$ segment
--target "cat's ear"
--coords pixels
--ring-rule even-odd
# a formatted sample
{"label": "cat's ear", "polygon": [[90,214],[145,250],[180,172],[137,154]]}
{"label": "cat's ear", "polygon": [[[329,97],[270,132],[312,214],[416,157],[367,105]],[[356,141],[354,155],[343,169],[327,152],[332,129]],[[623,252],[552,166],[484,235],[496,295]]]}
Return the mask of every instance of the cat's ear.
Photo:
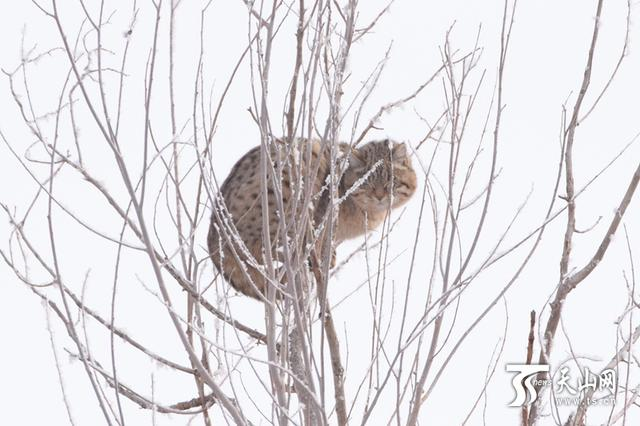
{"label": "cat's ear", "polygon": [[349,160],[349,166],[355,169],[361,169],[365,167],[365,159],[363,155],[356,149],[352,149],[350,155],[351,153]]}
{"label": "cat's ear", "polygon": [[347,143],[342,142],[338,143],[338,148],[340,155],[343,155],[351,150],[351,145],[348,143]]}
{"label": "cat's ear", "polygon": [[405,143],[394,143],[392,150],[392,154],[394,161],[400,162],[404,162],[408,157],[407,147]]}

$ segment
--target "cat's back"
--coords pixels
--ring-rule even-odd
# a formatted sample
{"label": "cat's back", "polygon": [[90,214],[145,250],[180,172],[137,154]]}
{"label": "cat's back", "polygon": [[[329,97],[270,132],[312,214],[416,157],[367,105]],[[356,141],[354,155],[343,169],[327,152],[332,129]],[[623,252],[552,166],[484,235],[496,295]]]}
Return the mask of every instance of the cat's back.
{"label": "cat's back", "polygon": [[221,186],[220,191],[230,212],[238,211],[247,209],[252,202],[257,199],[260,192],[260,145],[253,148],[237,161]]}
{"label": "cat's back", "polygon": [[[271,165],[266,183],[268,214],[272,235],[280,222],[276,213],[278,201],[275,194],[280,192],[285,210],[289,207],[293,195],[292,182],[294,186],[297,181],[295,175],[299,173],[304,176],[314,175],[314,181],[311,190],[314,194],[318,192],[322,186],[329,170],[329,160],[328,149],[323,149],[321,143],[316,140],[298,140],[293,144],[288,145],[279,141],[270,148]],[[261,194],[262,193],[261,146],[256,146],[250,150],[238,160],[221,186],[220,191],[227,211],[231,216],[237,231],[245,242],[250,242],[261,238],[263,220]],[[271,173],[276,169],[280,163],[282,173],[277,179],[279,191],[274,191],[274,183]]]}
{"label": "cat's back", "polygon": [[[312,170],[316,165],[318,169],[316,176],[319,180],[323,180],[329,168],[329,160],[328,149],[323,150],[320,142],[316,140],[297,140],[294,146],[287,146],[282,142],[277,143],[270,149],[270,155],[275,171],[278,157],[283,164],[282,185],[283,189],[289,189],[291,170],[298,169],[298,165],[306,166],[308,157],[307,148],[310,148],[311,161],[309,165]],[[254,197],[259,195],[261,179],[261,146],[256,146],[250,150],[235,163],[220,189],[228,204],[232,201],[244,198],[247,194]],[[267,188],[272,188],[272,179],[268,178]],[[300,170],[304,174],[309,171],[304,169]]]}

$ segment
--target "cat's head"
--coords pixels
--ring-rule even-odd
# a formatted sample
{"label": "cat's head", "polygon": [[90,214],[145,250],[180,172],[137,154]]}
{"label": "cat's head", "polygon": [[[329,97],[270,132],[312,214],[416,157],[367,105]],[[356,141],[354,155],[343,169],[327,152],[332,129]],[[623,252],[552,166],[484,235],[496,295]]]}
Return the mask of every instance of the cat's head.
{"label": "cat's head", "polygon": [[417,184],[417,178],[409,157],[406,144],[387,140],[370,142],[356,149],[351,150],[349,166],[344,175],[344,190],[350,193],[352,200],[363,210],[371,212],[379,212],[400,206],[407,202],[415,192]]}

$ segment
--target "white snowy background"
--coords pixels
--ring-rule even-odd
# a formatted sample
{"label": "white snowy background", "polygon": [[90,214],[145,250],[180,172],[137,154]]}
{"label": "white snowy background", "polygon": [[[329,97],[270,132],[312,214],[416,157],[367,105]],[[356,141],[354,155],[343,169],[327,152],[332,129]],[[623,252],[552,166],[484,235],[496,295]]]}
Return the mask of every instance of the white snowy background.
{"label": "white snowy background", "polygon": [[[558,161],[561,108],[568,96],[573,101],[582,77],[595,14],[595,1],[519,1],[505,75],[504,111],[499,152],[500,174],[479,250],[490,248],[531,189],[533,194],[507,241],[513,243],[540,224],[546,211]],[[353,46],[345,95],[348,101],[391,45],[387,67],[365,107],[361,127],[381,106],[409,94],[440,65],[440,51],[446,32],[454,22],[452,44],[464,51],[473,48],[479,28],[483,54],[479,67],[487,70],[478,108],[486,112],[495,81],[503,1],[417,1],[397,0],[372,33]],[[513,398],[510,373],[504,371],[505,362],[523,362],[530,310],[542,311],[556,285],[566,216],[562,215],[548,227],[542,245],[506,297],[468,337],[421,412],[421,424],[456,425],[462,422],[483,386],[487,368],[503,334],[508,311],[506,343],[484,401],[468,424],[517,424],[520,410],[507,407]],[[51,347],[44,306],[3,263],[0,267],[0,425],[68,424]],[[562,324],[575,353],[600,360],[601,367],[616,353],[617,326],[614,322],[626,306],[627,292],[622,273],[631,269],[622,227],[600,267],[567,299]],[[639,133],[640,57],[634,47],[640,38],[637,25],[638,7],[632,4],[629,50],[618,75],[590,119],[578,127],[574,154],[577,188],[581,187]],[[124,259],[118,304],[117,324],[169,358],[187,361],[164,309],[139,283],[137,275],[153,287],[144,255]],[[108,313],[116,246],[93,237],[75,222],[57,213],[59,245],[69,282],[80,283],[89,268],[86,304]],[[571,267],[581,267],[593,254],[640,158],[640,147],[636,143],[578,199],[578,228],[586,229],[602,218],[592,231],[576,237]],[[213,2],[205,24],[206,86],[218,97],[247,41],[247,11],[241,0]],[[214,140],[214,168],[220,180],[243,153],[258,143],[258,131],[246,110],[252,105],[248,67],[242,66],[227,98]],[[55,24],[28,1],[0,2],[0,66],[8,71],[19,64],[21,43],[43,51],[60,43]],[[361,375],[369,359],[371,308],[366,284],[333,312],[340,331],[348,340],[346,395],[353,395]],[[199,43],[199,1],[183,1],[176,16],[176,87],[180,126],[189,118]],[[134,153],[141,149],[142,81],[153,22],[153,9],[139,1],[141,9],[131,50],[129,102],[122,138]],[[374,137],[389,137],[415,145],[427,132],[416,112],[431,117],[444,106],[440,82],[407,105],[384,116]],[[605,1],[592,83],[594,89],[585,101],[589,106],[615,66],[625,38],[626,1]],[[508,281],[526,252],[522,249],[477,280],[462,299],[450,342],[454,342]],[[51,319],[74,417],[79,425],[102,424],[103,420],[81,365],[64,354],[70,342],[55,318]],[[162,369],[140,355],[118,368],[129,383],[150,392],[152,379],[158,396],[164,401],[178,401],[196,395],[192,380]],[[87,222],[116,236],[121,222],[112,214],[104,215],[106,204],[69,174],[60,176],[56,193]],[[390,238],[390,257],[403,253],[388,269],[388,292],[397,281],[396,295],[403,295],[420,202],[416,196]],[[35,193],[34,183],[3,142],[0,146],[0,202],[23,212]],[[67,69],[66,59],[59,54],[42,60],[31,72],[32,91],[42,114],[53,110]],[[293,65],[294,21],[277,36],[270,85],[274,118],[282,111]],[[0,77],[0,129],[20,155],[32,141],[12,100],[7,78]],[[366,259],[360,254],[331,283],[332,299],[338,300],[364,283]],[[431,222],[426,219],[418,249],[418,261],[411,284],[416,291],[427,284],[431,263]],[[104,143],[97,143],[86,159],[107,185],[116,181],[112,162],[102,161],[108,153]],[[106,35],[107,40],[118,40],[128,28],[131,5],[127,1],[107,6],[117,11]],[[636,194],[624,220],[634,253],[640,252],[640,202]],[[263,314],[255,301],[233,300],[234,316],[259,327]],[[47,250],[45,205],[40,205],[31,219],[31,234],[41,232],[41,249]],[[61,10],[72,34],[82,16],[77,3],[62,1]],[[159,69],[153,103],[167,102],[166,67]],[[553,361],[558,362],[571,356],[563,330],[558,331]],[[91,341],[93,354],[108,354],[109,336],[90,325],[98,337]],[[127,410],[128,424],[151,424],[151,413],[137,408]],[[380,1],[360,2],[363,23],[382,8]],[[186,424],[188,417],[160,416],[158,424]],[[5,247],[10,227],[4,216],[0,224],[0,238]],[[478,135],[485,115],[480,111],[469,127]],[[160,61],[166,61],[166,34],[160,34]],[[338,258],[345,257],[360,241],[339,247]],[[197,238],[203,247],[207,229],[203,224]],[[637,410],[626,424],[640,422]],[[419,155],[426,157],[431,148],[421,148]],[[440,178],[447,165],[436,166]],[[346,125],[343,136],[349,137],[350,125]],[[555,424],[549,417],[540,424]]]}

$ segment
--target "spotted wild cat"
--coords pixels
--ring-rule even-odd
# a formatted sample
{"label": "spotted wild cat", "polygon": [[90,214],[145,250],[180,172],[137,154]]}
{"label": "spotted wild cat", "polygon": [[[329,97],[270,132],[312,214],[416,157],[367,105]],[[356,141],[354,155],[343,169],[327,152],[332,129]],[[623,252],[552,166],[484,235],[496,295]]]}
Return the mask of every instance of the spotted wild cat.
{"label": "spotted wild cat", "polygon": [[[208,236],[208,246],[211,258],[216,267],[233,287],[246,295],[256,298],[265,293],[266,279],[260,270],[263,263],[263,217],[260,174],[260,145],[246,153],[234,166],[219,190],[222,199],[215,203]],[[343,155],[348,155],[348,166],[339,183],[337,196],[345,198],[339,205],[334,241],[336,246],[346,240],[358,237],[381,224],[390,211],[405,204],[415,192],[417,181],[405,144],[385,140],[370,142],[352,150],[347,144],[340,144],[339,164]],[[328,197],[325,183],[330,172],[330,149],[317,141],[298,140],[296,150],[288,149],[281,143],[278,149],[274,147],[270,152],[275,171],[277,163],[284,165],[281,179],[282,203],[280,207],[286,211],[284,221],[279,220],[278,203],[272,180],[268,179],[266,187],[267,191],[269,235],[273,247],[277,246],[286,232],[289,240],[304,239],[302,230],[291,236],[291,223],[285,231],[283,223],[290,221],[292,210],[306,204],[297,195],[306,191],[296,191],[296,185],[305,180],[291,179],[296,170],[312,184],[309,193],[314,213],[311,219],[317,227],[327,209]],[[277,259],[279,251],[271,249],[272,259]],[[242,241],[232,237],[236,232]]]}

